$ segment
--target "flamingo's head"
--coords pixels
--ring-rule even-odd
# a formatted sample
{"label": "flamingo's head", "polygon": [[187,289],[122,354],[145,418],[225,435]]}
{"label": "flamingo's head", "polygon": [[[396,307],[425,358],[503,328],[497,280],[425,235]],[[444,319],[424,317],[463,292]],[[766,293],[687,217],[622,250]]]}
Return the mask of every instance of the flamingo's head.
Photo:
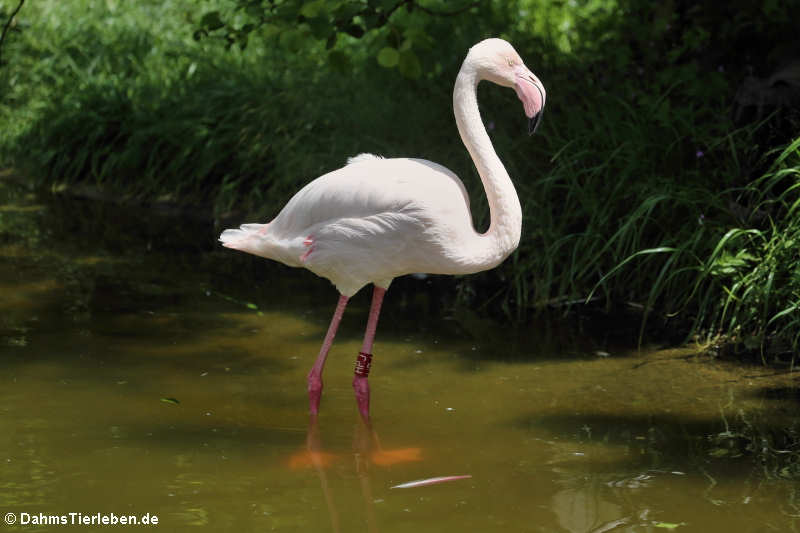
{"label": "flamingo's head", "polygon": [[546,100],[546,91],[540,80],[527,68],[519,55],[509,42],[497,38],[491,38],[478,43],[470,49],[467,59],[476,68],[479,79],[485,79],[502,86],[514,88],[517,95],[523,104],[525,113],[529,120],[529,134],[534,133],[539,124]]}

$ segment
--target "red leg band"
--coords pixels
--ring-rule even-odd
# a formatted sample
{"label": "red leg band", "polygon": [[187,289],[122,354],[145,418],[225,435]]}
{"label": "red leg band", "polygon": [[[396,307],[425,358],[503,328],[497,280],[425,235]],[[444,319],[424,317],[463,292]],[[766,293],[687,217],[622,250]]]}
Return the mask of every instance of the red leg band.
{"label": "red leg band", "polygon": [[372,354],[367,353],[363,352],[359,352],[355,365],[355,370],[354,372],[356,376],[364,377],[368,377],[370,371],[372,358]]}

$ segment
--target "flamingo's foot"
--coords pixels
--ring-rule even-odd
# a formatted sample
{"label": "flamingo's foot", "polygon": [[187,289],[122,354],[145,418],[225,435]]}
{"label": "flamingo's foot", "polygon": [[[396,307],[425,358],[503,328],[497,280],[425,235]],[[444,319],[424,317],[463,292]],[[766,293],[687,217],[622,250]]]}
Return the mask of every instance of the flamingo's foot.
{"label": "flamingo's foot", "polygon": [[308,377],[308,389],[310,412],[313,415],[317,415],[319,411],[319,407],[323,386],[321,376],[311,373]]}
{"label": "flamingo's foot", "polygon": [[368,377],[356,375],[353,381],[353,386],[355,393],[356,400],[360,414],[365,423],[369,422],[369,399],[370,397]]}

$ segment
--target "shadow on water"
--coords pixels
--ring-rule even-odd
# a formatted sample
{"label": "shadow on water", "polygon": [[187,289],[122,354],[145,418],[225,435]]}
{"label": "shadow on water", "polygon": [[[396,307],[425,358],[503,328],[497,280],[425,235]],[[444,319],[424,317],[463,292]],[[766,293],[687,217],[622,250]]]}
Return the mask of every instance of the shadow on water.
{"label": "shadow on water", "polygon": [[784,386],[782,387],[766,387],[758,391],[754,392],[754,396],[759,396],[767,399],[783,401],[788,401],[792,403],[800,403],[800,390],[797,386]]}
{"label": "shadow on water", "polygon": [[[454,304],[458,278],[400,278],[393,285],[381,319],[373,371],[373,428],[360,424],[351,390],[352,362],[360,344],[370,296],[366,290],[352,299],[327,366],[321,416],[308,422],[305,378],[335,306],[336,293],[329,283],[306,272],[220,249],[214,241],[219,229],[205,219],[102,202],[30,194],[24,188],[0,186],[0,411],[11,430],[0,436],[0,462],[5,480],[0,505],[16,512],[121,511],[119,501],[133,502],[130,511],[158,513],[168,530],[187,531],[204,524],[218,531],[265,530],[312,531],[523,531],[600,533],[610,531],[788,531],[797,526],[800,427],[794,414],[799,396],[791,372],[762,371],[698,357],[689,350],[635,351],[609,331],[588,337],[589,324],[540,321],[513,327],[480,317]],[[466,474],[473,477],[404,489],[391,488],[409,481]]]}
{"label": "shadow on water", "polygon": [[[590,446],[597,443],[607,446],[623,447],[627,450],[624,456],[613,458],[616,463],[603,467],[618,470],[645,466],[656,469],[678,469],[687,463],[712,463],[716,460],[728,468],[725,474],[733,476],[746,476],[751,474],[743,466],[764,466],[766,457],[772,452],[788,454],[797,442],[797,426],[787,427],[775,421],[741,419],[733,412],[729,421],[722,412],[716,417],[688,419],[684,416],[661,414],[648,415],[587,413],[579,415],[567,413],[543,416],[534,415],[517,421],[517,426],[544,438],[569,440]],[[786,464],[795,462],[797,457],[786,457]]]}

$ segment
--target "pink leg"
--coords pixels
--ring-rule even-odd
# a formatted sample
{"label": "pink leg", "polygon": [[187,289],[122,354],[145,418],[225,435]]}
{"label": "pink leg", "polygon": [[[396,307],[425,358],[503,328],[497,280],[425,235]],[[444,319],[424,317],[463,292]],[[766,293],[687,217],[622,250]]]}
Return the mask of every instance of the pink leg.
{"label": "pink leg", "polygon": [[368,376],[371,363],[373,344],[382,303],[386,290],[375,285],[367,326],[361,351],[356,361],[355,376],[353,381],[353,385],[360,414],[366,423],[369,421],[369,391]]}
{"label": "pink leg", "polygon": [[334,339],[348,301],[348,296],[340,295],[336,308],[318,356],[308,375],[308,390],[310,406],[310,411],[312,415],[318,414],[320,400],[323,386],[322,377],[322,373],[327,356]]}

